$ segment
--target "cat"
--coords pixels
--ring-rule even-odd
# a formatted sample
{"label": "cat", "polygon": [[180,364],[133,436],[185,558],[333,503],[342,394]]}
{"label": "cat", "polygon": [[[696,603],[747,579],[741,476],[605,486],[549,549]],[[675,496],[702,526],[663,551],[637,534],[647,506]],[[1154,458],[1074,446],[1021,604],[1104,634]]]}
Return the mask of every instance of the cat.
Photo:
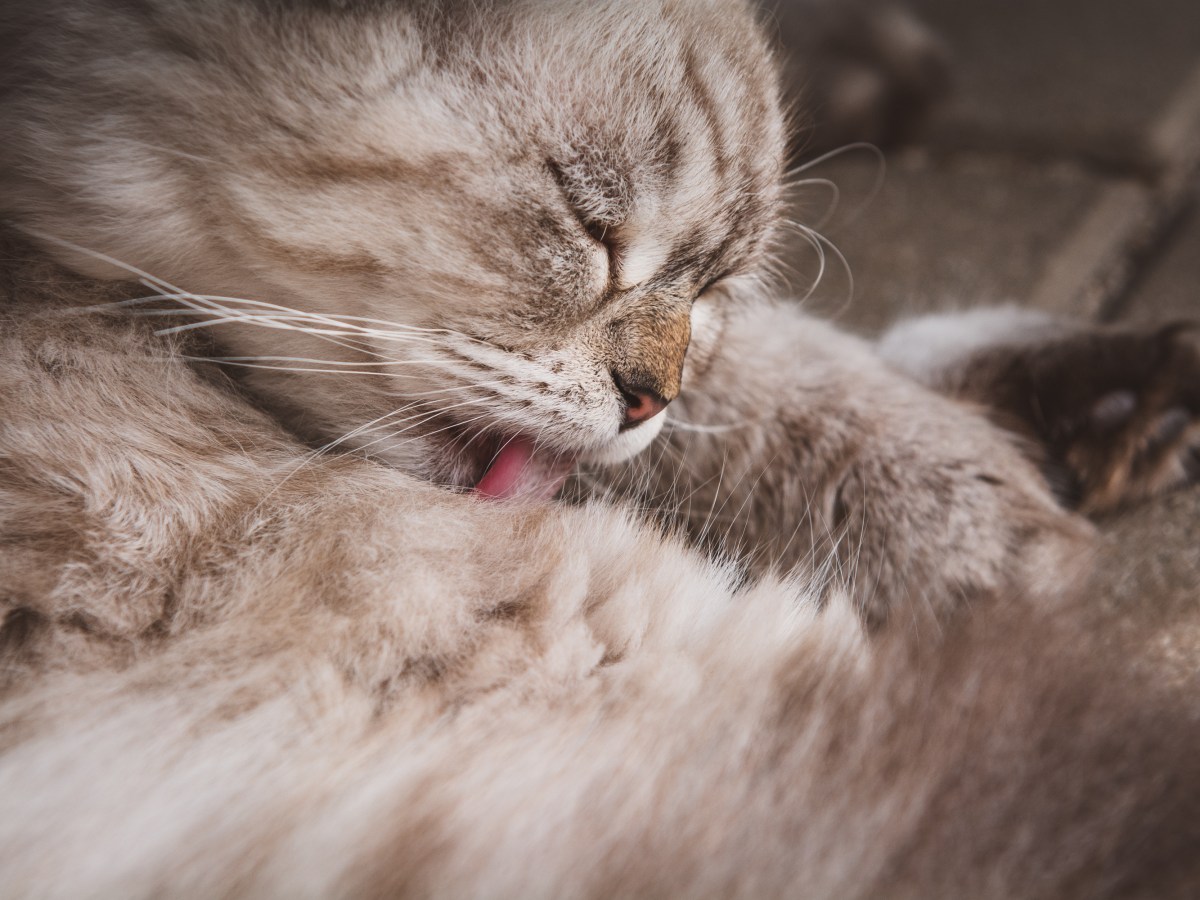
{"label": "cat", "polygon": [[1152,678],[1090,625],[1086,573],[1094,529],[1063,502],[1094,511],[1190,480],[1195,347],[1188,326],[1107,330],[999,313],[911,323],[874,346],[809,318],[760,284],[778,227],[787,136],[773,58],[751,7],[740,2],[213,3],[55,1],[1,12],[0,204],[8,221],[0,360],[0,567],[4,572],[0,725],[0,868],[6,893],[19,895],[451,895],[1186,896],[1198,883],[1196,721],[1185,689]]}

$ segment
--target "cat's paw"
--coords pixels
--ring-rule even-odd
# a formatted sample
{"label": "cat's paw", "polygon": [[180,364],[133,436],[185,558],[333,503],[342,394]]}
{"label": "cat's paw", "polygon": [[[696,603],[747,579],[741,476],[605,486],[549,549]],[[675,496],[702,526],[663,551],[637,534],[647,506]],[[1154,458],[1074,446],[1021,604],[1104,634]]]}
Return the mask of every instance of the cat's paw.
{"label": "cat's paw", "polygon": [[798,134],[804,151],[824,149],[856,141],[890,143],[904,138],[921,119],[933,102],[945,95],[950,82],[949,54],[941,41],[924,23],[902,7],[882,0],[796,0],[780,5],[777,15],[785,50],[785,65],[804,120],[813,127]]}
{"label": "cat's paw", "polygon": [[1048,454],[1048,471],[1064,501],[1088,514],[1102,513],[1200,478],[1200,325],[1199,321],[1155,326],[1127,326],[1082,332],[1026,351],[1008,389],[1007,410],[1021,416],[1043,442]]}

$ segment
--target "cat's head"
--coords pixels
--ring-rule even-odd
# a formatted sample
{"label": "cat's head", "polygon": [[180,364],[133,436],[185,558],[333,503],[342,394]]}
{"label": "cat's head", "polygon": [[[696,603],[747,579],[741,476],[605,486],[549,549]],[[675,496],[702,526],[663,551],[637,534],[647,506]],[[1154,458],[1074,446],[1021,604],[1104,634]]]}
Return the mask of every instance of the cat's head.
{"label": "cat's head", "polygon": [[[719,305],[722,281],[755,272],[776,221],[784,138],[774,67],[748,5],[737,0],[529,0],[518,2],[283,4],[151,2],[127,5],[58,0],[7,25],[6,44],[18,41],[25,89],[0,102],[10,146],[3,152],[7,212],[21,224],[110,255],[191,293],[222,353],[246,365],[247,383],[294,426],[319,442],[340,438],[422,476],[503,496],[529,486],[548,488],[573,459],[620,460],[649,444],[678,391],[699,297]],[[67,253],[70,264],[101,277],[124,275],[106,263]]]}

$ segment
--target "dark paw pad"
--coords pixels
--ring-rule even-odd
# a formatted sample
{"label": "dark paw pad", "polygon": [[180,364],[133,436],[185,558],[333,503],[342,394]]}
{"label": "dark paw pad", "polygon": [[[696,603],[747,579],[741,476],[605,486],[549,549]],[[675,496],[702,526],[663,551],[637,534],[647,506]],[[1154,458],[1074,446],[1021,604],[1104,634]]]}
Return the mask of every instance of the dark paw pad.
{"label": "dark paw pad", "polygon": [[1158,328],[1124,328],[1084,333],[1028,352],[1024,371],[1013,374],[1024,387],[1016,409],[1046,444],[1050,466],[1060,469],[1057,481],[1067,487],[1066,496],[1083,512],[1097,513],[1162,492],[1200,477],[1200,327],[1192,323],[1177,323]]}

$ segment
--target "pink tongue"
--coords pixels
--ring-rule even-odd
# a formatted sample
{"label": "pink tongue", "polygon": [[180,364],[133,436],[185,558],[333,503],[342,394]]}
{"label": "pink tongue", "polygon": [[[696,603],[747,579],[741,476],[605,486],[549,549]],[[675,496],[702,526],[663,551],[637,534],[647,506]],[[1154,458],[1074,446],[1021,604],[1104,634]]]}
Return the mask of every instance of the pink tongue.
{"label": "pink tongue", "polygon": [[506,499],[515,495],[522,474],[529,465],[533,455],[533,444],[521,438],[514,438],[506,442],[475,487],[476,492],[486,497],[496,499]]}
{"label": "pink tongue", "polygon": [[551,462],[535,457],[533,442],[521,437],[514,437],[506,442],[475,487],[476,494],[491,499],[507,499],[519,496],[528,496],[546,500],[551,499],[561,486],[572,467],[571,461],[555,460]]}

